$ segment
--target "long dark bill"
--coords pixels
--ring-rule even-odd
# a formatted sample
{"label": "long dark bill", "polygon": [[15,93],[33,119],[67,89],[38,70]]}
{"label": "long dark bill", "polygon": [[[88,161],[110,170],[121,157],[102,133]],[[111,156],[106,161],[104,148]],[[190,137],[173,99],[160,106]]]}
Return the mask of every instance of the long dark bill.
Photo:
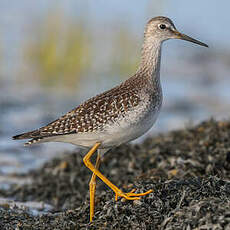
{"label": "long dark bill", "polygon": [[176,38],[183,40],[184,40],[197,44],[201,46],[208,47],[208,45],[195,39],[193,39],[193,38],[181,33],[177,31],[174,32],[176,36]]}

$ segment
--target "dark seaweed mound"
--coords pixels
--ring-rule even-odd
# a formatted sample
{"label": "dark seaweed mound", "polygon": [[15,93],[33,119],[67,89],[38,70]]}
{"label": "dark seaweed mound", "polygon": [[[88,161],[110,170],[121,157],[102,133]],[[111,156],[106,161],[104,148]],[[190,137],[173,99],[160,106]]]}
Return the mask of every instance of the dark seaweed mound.
{"label": "dark seaweed mound", "polygon": [[91,174],[82,162],[82,156],[78,153],[66,154],[61,158],[55,159],[45,164],[42,168],[29,173],[34,183],[21,186],[15,185],[9,190],[0,192],[0,196],[12,197],[20,201],[42,201],[54,206],[55,210],[51,213],[35,216],[24,210],[16,208],[12,209],[6,206],[0,208],[0,229],[47,229],[169,229],[230,229],[230,121],[218,122],[211,120],[202,123],[195,127],[174,131],[164,135],[146,139],[142,144],[134,145],[123,145],[111,151],[105,157],[99,169],[115,184],[127,192],[136,187],[139,193],[153,188],[154,192],[136,201],[127,201],[120,199],[115,203],[114,198],[114,193],[99,180],[97,186],[96,211],[93,223],[89,223],[89,203],[88,184]]}

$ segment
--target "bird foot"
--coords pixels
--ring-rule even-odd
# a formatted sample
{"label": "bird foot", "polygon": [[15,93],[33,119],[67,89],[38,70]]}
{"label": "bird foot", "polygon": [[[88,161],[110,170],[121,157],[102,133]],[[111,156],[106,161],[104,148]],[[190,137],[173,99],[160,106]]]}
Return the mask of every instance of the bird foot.
{"label": "bird foot", "polygon": [[144,196],[154,191],[152,189],[144,193],[133,193],[137,190],[136,189],[132,189],[131,191],[127,193],[123,193],[122,191],[119,191],[115,193],[115,199],[117,202],[118,198],[118,197],[122,197],[128,200],[139,200],[140,198],[140,196]]}

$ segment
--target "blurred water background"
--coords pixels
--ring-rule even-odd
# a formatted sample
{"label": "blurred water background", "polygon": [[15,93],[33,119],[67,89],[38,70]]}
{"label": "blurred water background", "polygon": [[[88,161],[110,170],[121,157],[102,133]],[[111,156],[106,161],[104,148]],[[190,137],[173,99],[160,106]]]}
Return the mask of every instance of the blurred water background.
{"label": "blurred water background", "polygon": [[208,44],[211,48],[207,49],[184,41],[172,40],[165,43],[163,48],[161,76],[164,98],[163,109],[156,124],[146,136],[182,127],[190,123],[197,123],[202,120],[212,117],[224,119],[229,118],[230,108],[229,74],[230,66],[230,32],[229,28],[230,18],[229,13],[230,1],[224,0],[220,1],[200,0],[189,1],[177,0],[172,1],[166,0],[134,0],[130,1],[116,0],[107,1],[103,0],[76,0],[60,1],[48,0],[31,1],[27,0],[13,1],[0,0],[0,187],[8,174],[27,171],[40,165],[52,157],[57,156],[76,147],[67,144],[55,143],[42,144],[27,148],[23,147],[23,142],[11,140],[11,136],[37,128],[50,122],[70,110],[84,100],[98,93],[115,86],[135,72],[139,61],[144,26],[149,18],[160,15],[168,16],[174,21],[178,30],[202,41]]}

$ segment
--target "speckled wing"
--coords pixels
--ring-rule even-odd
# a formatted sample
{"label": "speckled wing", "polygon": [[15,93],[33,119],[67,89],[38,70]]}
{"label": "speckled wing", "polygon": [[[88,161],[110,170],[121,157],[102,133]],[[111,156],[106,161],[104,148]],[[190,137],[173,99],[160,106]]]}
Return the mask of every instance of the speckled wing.
{"label": "speckled wing", "polygon": [[47,125],[37,130],[23,134],[12,137],[15,139],[25,139],[34,138],[36,142],[47,137],[77,133],[86,133],[95,132],[103,130],[104,126],[110,122],[115,122],[118,117],[124,115],[128,111],[138,105],[140,101],[136,88],[131,85],[127,84],[123,84],[121,85],[94,97],[88,100],[77,107],[63,116]]}

